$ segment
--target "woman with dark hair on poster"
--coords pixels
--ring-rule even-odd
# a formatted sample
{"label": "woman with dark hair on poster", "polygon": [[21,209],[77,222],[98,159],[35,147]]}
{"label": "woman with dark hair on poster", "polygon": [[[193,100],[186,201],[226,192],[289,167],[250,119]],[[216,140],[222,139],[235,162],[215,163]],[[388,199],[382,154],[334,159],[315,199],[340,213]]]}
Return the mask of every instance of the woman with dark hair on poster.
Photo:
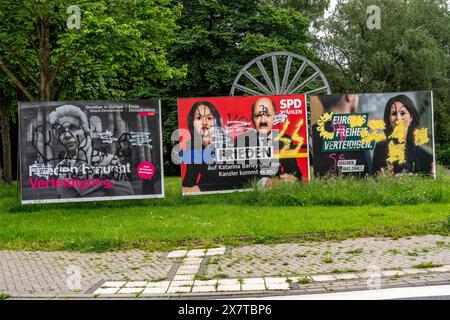
{"label": "woman with dark hair on poster", "polygon": [[[394,174],[407,173],[434,174],[433,156],[420,146],[416,145],[414,133],[419,127],[420,123],[420,116],[412,100],[405,95],[399,95],[392,98],[387,102],[384,113],[385,133],[386,139],[377,143],[375,148],[373,162],[373,171],[376,175],[382,171],[394,172]],[[401,138],[396,137],[392,137],[396,127],[403,124],[404,132],[397,132],[398,135],[403,135],[404,141],[404,161],[389,161],[389,148],[399,145]]]}
{"label": "woman with dark hair on poster", "polygon": [[[190,136],[190,148],[186,150],[182,157],[182,161],[187,164],[184,178],[182,182],[183,193],[190,193],[214,190],[214,186],[218,185],[216,177],[211,176],[216,170],[208,170],[208,166],[213,164],[212,153],[215,146],[223,146],[223,143],[227,143],[226,138],[223,132],[221,116],[213,104],[207,101],[199,101],[194,104],[188,114],[187,119]],[[206,148],[210,149],[209,152],[205,152]]]}

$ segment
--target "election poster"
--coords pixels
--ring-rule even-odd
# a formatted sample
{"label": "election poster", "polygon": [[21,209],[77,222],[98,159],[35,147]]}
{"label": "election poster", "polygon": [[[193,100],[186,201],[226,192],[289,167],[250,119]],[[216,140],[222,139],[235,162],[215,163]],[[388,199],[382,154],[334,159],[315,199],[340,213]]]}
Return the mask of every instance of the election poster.
{"label": "election poster", "polygon": [[226,192],[241,190],[247,190],[252,186],[270,187],[282,182],[292,182],[309,181],[309,168],[306,99],[305,95],[276,95],[271,96],[222,97],[208,98],[187,98],[178,100],[178,108],[182,189],[184,195]]}
{"label": "election poster", "polygon": [[414,174],[436,176],[435,165],[434,135],[433,118],[433,97],[432,92],[404,92],[400,93],[349,94],[314,96],[310,97],[311,113],[311,129],[313,144],[313,161],[314,175],[318,177],[341,175],[363,176],[370,175],[410,175]]}
{"label": "election poster", "polygon": [[141,101],[90,101],[68,102],[19,102],[19,125],[21,188],[22,204],[39,203],[110,200],[164,197],[161,127],[161,110],[160,101],[154,100]]}

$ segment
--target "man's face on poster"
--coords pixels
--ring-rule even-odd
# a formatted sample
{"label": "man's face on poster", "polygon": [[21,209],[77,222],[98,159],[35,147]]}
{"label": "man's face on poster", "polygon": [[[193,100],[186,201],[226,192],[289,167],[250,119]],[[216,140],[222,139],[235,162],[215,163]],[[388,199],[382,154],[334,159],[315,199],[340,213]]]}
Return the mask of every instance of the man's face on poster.
{"label": "man's face on poster", "polygon": [[202,143],[205,147],[212,143],[213,137],[213,132],[215,124],[215,119],[209,107],[204,105],[199,105],[194,115],[194,122],[193,124],[195,132],[202,137]]}
{"label": "man's face on poster", "polygon": [[57,129],[58,141],[62,144],[70,151],[76,151],[77,149],[86,138],[83,130],[78,119],[74,117],[70,116],[65,116],[58,119],[58,125]]}
{"label": "man's face on poster", "polygon": [[267,98],[262,98],[255,101],[255,106],[253,112],[252,118],[255,128],[260,135],[268,135],[272,132],[273,127],[275,112],[273,104],[271,100]]}

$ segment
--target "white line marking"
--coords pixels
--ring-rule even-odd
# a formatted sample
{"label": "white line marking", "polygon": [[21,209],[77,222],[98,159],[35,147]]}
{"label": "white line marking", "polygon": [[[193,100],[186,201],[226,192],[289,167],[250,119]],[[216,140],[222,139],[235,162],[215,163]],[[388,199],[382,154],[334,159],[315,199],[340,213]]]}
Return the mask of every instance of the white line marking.
{"label": "white line marking", "polygon": [[[442,285],[440,286],[408,287],[398,288],[394,288],[374,290],[354,291],[333,293],[321,294],[295,295],[274,296],[257,298],[263,300],[386,300],[391,299],[414,298],[450,295],[450,285]],[[247,298],[251,300],[256,298]],[[243,299],[241,297],[237,299]]]}

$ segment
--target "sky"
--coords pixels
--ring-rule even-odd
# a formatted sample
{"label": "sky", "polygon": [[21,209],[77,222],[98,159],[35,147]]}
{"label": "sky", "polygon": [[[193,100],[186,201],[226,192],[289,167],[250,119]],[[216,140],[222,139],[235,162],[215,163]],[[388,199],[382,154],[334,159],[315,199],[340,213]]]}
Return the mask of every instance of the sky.
{"label": "sky", "polygon": [[327,18],[330,14],[331,16],[331,13],[335,7],[337,3],[337,0],[331,0],[330,3],[330,5],[328,9],[325,13],[325,17]]}

